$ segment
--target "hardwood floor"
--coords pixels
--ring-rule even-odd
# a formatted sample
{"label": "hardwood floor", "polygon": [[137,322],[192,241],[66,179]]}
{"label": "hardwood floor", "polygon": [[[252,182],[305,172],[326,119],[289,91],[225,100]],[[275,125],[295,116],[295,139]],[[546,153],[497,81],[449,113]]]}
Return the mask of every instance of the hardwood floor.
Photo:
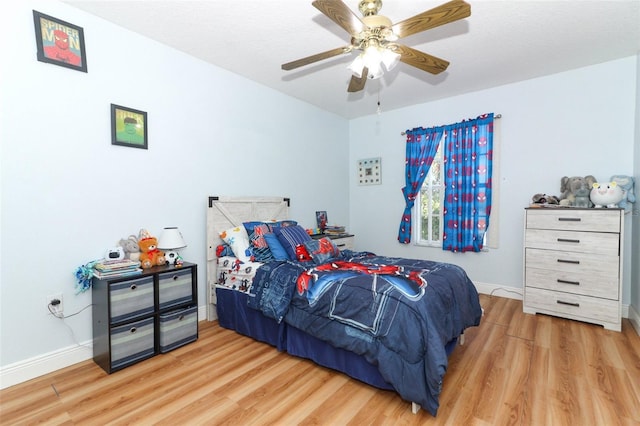
{"label": "hardwood floor", "polygon": [[523,315],[521,301],[480,295],[485,314],[480,326],[467,330],[465,344],[456,348],[451,357],[440,400],[441,406],[435,418],[423,410],[413,415],[409,404],[393,392],[379,390],[305,360],[292,357],[271,347],[221,328],[216,323],[200,322],[200,339],[196,342],[109,375],[91,361],[86,361],[10,388],[0,391],[0,425],[40,423],[62,425],[146,424],[173,425],[201,424],[368,425],[625,425],[640,424],[640,339],[626,319],[621,333],[604,330],[599,326],[540,315]]}

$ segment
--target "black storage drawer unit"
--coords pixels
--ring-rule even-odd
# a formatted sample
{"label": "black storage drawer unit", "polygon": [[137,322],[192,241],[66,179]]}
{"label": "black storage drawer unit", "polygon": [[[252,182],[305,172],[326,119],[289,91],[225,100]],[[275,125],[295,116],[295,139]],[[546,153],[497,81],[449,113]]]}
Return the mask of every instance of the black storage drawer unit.
{"label": "black storage drawer unit", "polygon": [[93,360],[109,374],[160,353],[164,353],[198,339],[197,274],[197,264],[185,263],[181,266],[157,266],[143,271],[141,275],[103,279],[93,278],[92,300],[93,306]]}

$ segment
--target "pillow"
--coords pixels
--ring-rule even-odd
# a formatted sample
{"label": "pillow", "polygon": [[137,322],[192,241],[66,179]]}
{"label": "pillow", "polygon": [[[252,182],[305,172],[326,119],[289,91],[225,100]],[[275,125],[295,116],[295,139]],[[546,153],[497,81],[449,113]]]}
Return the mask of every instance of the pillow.
{"label": "pillow", "polygon": [[290,226],[294,226],[298,224],[297,221],[293,220],[279,220],[281,221],[277,221],[269,222],[267,223],[272,231],[273,231],[277,228]]}
{"label": "pillow", "polygon": [[295,249],[296,249],[296,260],[303,262],[312,261],[312,259],[306,248],[304,244],[298,244]]}
{"label": "pillow", "polygon": [[299,225],[292,225],[288,226],[282,226],[274,229],[274,233],[286,251],[291,260],[297,260],[296,250],[296,246],[305,242],[311,239],[306,230]]}
{"label": "pillow", "polygon": [[267,224],[259,224],[254,227],[251,233],[249,233],[249,237],[250,241],[255,248],[268,248],[268,244],[263,236],[271,232]]}
{"label": "pillow", "polygon": [[332,240],[326,237],[324,237],[318,240],[310,240],[305,242],[304,244],[313,261],[317,264],[324,263],[341,256],[338,248]]}
{"label": "pillow", "polygon": [[242,226],[231,228],[219,233],[222,240],[230,246],[236,258],[237,258],[243,262],[247,262],[251,260],[251,254],[249,238],[247,234],[246,229]]}
{"label": "pillow", "polygon": [[278,239],[275,234],[271,233],[263,235],[268,245],[270,251],[272,255],[275,260],[289,260],[289,256],[288,256],[287,252]]}
{"label": "pillow", "polygon": [[269,224],[275,224],[276,222],[277,221],[269,220],[266,220],[262,221],[251,221],[243,222],[243,226],[244,226],[249,236],[253,233],[256,226],[263,225],[267,226],[267,230]]}
{"label": "pillow", "polygon": [[255,261],[264,263],[275,259],[265,238],[266,234],[270,233],[268,226],[265,224],[257,224],[253,230],[253,232],[250,236],[249,239],[252,246]]}
{"label": "pillow", "polygon": [[225,243],[221,244],[216,247],[216,257],[220,258],[223,257],[234,256],[233,251],[229,245]]}

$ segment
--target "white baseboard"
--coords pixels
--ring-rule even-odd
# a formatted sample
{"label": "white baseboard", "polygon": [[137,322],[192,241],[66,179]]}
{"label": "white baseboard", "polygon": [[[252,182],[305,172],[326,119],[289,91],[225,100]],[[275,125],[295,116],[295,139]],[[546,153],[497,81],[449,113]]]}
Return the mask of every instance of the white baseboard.
{"label": "white baseboard", "polygon": [[508,298],[519,300],[523,300],[523,290],[519,288],[507,286],[502,286],[493,284],[474,282],[475,286],[479,294],[493,295]]}
{"label": "white baseboard", "polygon": [[[0,390],[35,378],[93,358],[92,341],[90,340],[79,345],[74,345],[41,355],[0,368]],[[206,320],[206,305],[198,307],[198,321]]]}
{"label": "white baseboard", "polygon": [[35,378],[69,366],[92,358],[92,342],[88,341],[78,345],[74,345],[28,359],[14,363],[0,369],[0,390]]}
{"label": "white baseboard", "polygon": [[628,309],[628,315],[627,317],[630,321],[634,329],[639,336],[640,336],[640,313],[634,309],[635,308],[631,305]]}
{"label": "white baseboard", "polygon": [[[479,294],[492,295],[519,300],[523,300],[523,290],[520,288],[483,283],[473,282]],[[638,335],[640,335],[640,314],[636,311],[635,311],[631,305],[622,304],[621,311],[621,316],[630,320]]]}

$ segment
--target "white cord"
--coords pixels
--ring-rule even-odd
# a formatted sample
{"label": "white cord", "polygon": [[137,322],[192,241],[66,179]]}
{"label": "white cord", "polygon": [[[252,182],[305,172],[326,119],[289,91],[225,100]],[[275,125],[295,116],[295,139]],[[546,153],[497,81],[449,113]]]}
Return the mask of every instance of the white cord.
{"label": "white cord", "polygon": [[499,290],[502,290],[508,292],[514,293],[519,295],[519,296],[523,297],[523,294],[520,292],[512,290],[509,290],[505,288],[500,287],[494,289],[490,292],[489,296],[493,296],[493,293]]}
{"label": "white cord", "polygon": [[63,321],[64,324],[68,329],[75,344],[79,346],[85,347],[91,349],[93,345],[86,345],[79,343],[72,328],[64,320],[68,318],[75,316],[92,306],[92,304],[88,305],[76,312],[72,314],[66,316],[56,310],[52,309],[52,305],[49,303],[48,308],[53,316]]}

